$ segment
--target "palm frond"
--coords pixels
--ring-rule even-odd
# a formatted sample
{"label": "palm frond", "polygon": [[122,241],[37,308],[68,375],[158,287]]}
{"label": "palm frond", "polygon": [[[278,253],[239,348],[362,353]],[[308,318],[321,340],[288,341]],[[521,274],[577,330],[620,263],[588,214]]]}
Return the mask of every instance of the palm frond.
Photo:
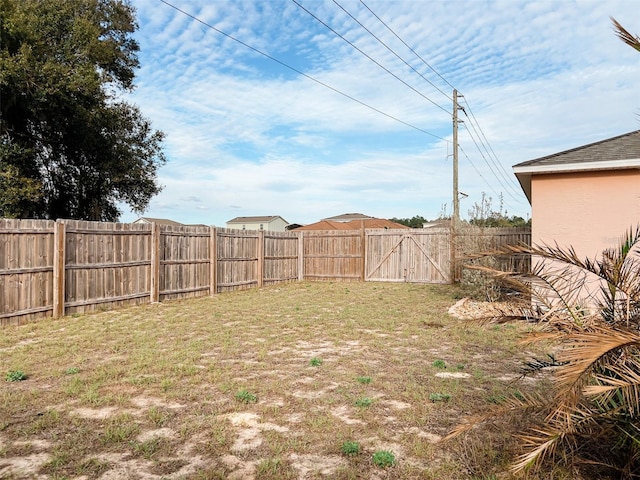
{"label": "palm frond", "polygon": [[640,38],[633,35],[629,32],[618,22],[612,17],[611,18],[614,25],[616,35],[625,43],[635,49],[640,51]]}
{"label": "palm frond", "polygon": [[603,326],[595,328],[591,331],[578,332],[567,335],[563,340],[565,344],[571,347],[563,349],[559,355],[559,359],[568,363],[558,370],[556,376],[559,386],[566,389],[572,388],[580,382],[585,376],[610,369],[612,357],[607,357],[627,347],[640,347],[640,335],[635,332]]}
{"label": "palm frond", "polygon": [[525,449],[530,448],[530,450],[519,456],[515,462],[511,465],[510,470],[514,473],[522,472],[542,463],[546,457],[552,457],[555,453],[558,444],[563,438],[560,432],[549,430],[544,431],[539,431],[540,435],[524,435],[519,437]]}

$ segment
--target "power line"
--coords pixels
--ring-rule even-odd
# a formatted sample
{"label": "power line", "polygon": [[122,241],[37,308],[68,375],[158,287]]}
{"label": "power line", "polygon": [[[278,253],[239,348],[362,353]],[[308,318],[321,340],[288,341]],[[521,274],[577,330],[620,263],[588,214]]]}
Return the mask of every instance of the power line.
{"label": "power line", "polygon": [[[482,130],[465,97],[465,102],[472,116],[473,117],[469,117],[465,109],[462,110],[468,119],[480,142],[484,147],[487,154],[506,183],[517,196],[522,194],[511,185],[516,183],[512,176],[508,175],[499,161]],[[361,4],[400,41],[419,59],[455,91],[455,87],[410,46],[362,0],[359,0]],[[487,160],[482,150],[471,133],[471,131],[467,128],[470,136],[496,179],[512,198],[519,203],[525,203],[510,192],[491,166]],[[477,132],[474,123],[478,125],[481,135]],[[493,154],[493,158],[489,152],[489,148]],[[487,147],[483,141],[482,138],[486,141]],[[433,82],[428,81],[431,85]],[[336,0],[332,0],[336,3]]]}
{"label": "power line", "polygon": [[449,111],[435,102],[385,67],[342,35],[303,6],[296,0],[290,0],[317,21],[367,58],[379,67],[429,102],[449,115],[452,115]]}
{"label": "power line", "polygon": [[363,0],[360,0],[360,3],[368,10],[399,40],[419,59],[430,69],[446,83],[452,89],[456,88],[450,83],[437,71],[427,62],[410,46],[400,37],[396,34],[394,30],[386,23],[365,4]]}
{"label": "power line", "polygon": [[[471,132],[468,128],[466,128],[471,138],[483,159],[493,174],[500,184],[503,189],[516,201],[521,202],[521,200],[519,199],[512,193],[498,176],[480,147]],[[495,161],[494,161],[490,155],[489,158],[498,171],[502,176],[502,173],[499,168]],[[478,135],[473,122],[470,122],[472,127],[476,133]],[[508,183],[509,182],[503,175],[503,179]],[[466,114],[465,110],[463,108],[463,112]],[[516,196],[519,193],[515,192]],[[511,187],[513,191],[513,187]],[[467,125],[463,123],[466,126]]]}
{"label": "power line", "polygon": [[[468,102],[465,97],[465,104],[467,105],[467,109],[471,115],[472,120],[473,118],[472,127],[474,122],[478,127],[478,129],[486,142],[486,147],[484,142],[481,141],[486,150],[488,154],[493,156],[497,162],[497,156],[495,153],[474,114]],[[504,166],[498,160],[497,165],[502,172],[506,177],[508,182],[510,180],[515,186],[516,184],[513,175],[509,175],[504,168]],[[465,110],[465,115],[469,118]]]}
{"label": "power line", "polygon": [[[493,187],[484,177],[480,172],[473,162],[472,162],[470,158],[463,149],[464,148],[460,147],[459,146],[460,152],[461,150],[465,157],[469,162],[480,177],[496,196],[504,201],[504,198],[502,194],[497,192]],[[507,206],[512,206],[509,204],[507,204]],[[515,207],[514,210],[516,210]]]}
{"label": "power line", "polygon": [[464,154],[465,158],[467,159],[474,169],[479,176],[494,193],[498,196],[500,196],[487,180],[486,180],[482,174],[471,160],[462,147],[459,146],[460,151]]}
{"label": "power line", "polygon": [[330,90],[375,112],[420,132],[448,143],[452,143],[446,139],[400,119],[366,103],[323,82],[308,74],[303,72],[272,56],[219,29],[191,14],[179,8],[165,0],[160,0],[161,2],[207,27],[255,52],[304,77]]}
{"label": "power line", "polygon": [[349,12],[341,5],[336,0],[332,1],[357,23],[372,36],[390,52],[428,83],[433,86],[436,90],[445,96],[448,100],[452,101],[451,96],[442,90],[436,85],[428,79],[414,67],[405,60],[383,41],[371,31]]}

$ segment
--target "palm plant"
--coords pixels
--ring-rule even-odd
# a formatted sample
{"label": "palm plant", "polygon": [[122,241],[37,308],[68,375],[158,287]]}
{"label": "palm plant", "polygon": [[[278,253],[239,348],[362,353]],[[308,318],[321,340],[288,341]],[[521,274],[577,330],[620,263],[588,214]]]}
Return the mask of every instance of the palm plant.
{"label": "palm plant", "polygon": [[618,22],[613,18],[611,18],[615,31],[616,35],[624,42],[628,45],[637,50],[640,51],[640,38],[633,35],[628,31]]}
{"label": "palm plant", "polygon": [[[547,246],[509,246],[487,254],[494,255],[531,254],[536,261],[530,276],[524,276],[495,271],[481,265],[475,268],[490,273],[513,290],[513,307],[488,320],[495,321],[521,319],[536,323],[538,327],[529,341],[552,341],[556,351],[549,360],[535,360],[528,364],[528,373],[552,369],[554,381],[552,393],[541,397],[515,399],[502,408],[526,414],[531,423],[529,431],[518,435],[522,451],[512,466],[514,472],[538,468],[550,462],[564,462],[571,465],[589,465],[612,470],[621,478],[640,478],[640,226],[626,233],[618,247],[605,250],[598,259],[580,259],[572,247]],[[459,426],[450,436],[456,436],[490,417],[484,417]]]}

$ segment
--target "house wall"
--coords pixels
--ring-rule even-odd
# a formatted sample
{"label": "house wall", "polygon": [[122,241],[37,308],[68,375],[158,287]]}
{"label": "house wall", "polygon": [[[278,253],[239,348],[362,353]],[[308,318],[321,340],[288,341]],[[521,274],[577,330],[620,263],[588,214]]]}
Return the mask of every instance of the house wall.
{"label": "house wall", "polygon": [[[605,249],[619,245],[621,237],[632,228],[640,224],[640,170],[620,170],[611,171],[533,175],[532,180],[532,245],[546,244],[554,247],[556,243],[562,248],[573,247],[579,258],[601,258],[601,252]],[[575,286],[581,277],[577,269],[574,275],[563,275],[570,292],[573,288],[574,296],[586,305],[594,303],[589,297],[595,298],[599,296],[600,282],[593,276],[585,277],[586,282],[583,289],[575,290]],[[562,265],[551,263],[546,267],[552,270]]]}
{"label": "house wall", "polygon": [[532,244],[548,243],[552,245],[556,242],[562,247],[572,246],[580,257],[593,257],[599,254],[603,249],[617,245],[622,235],[632,227],[636,227],[640,222],[640,170],[620,170],[616,171],[589,172],[533,175],[532,180]]}
{"label": "house wall", "polygon": [[288,224],[284,220],[280,218],[276,218],[270,222],[257,222],[235,223],[231,223],[227,222],[227,228],[236,229],[243,229],[243,227],[247,230],[260,230],[260,225],[263,225],[263,231],[279,232],[283,232],[287,230],[285,228]]}

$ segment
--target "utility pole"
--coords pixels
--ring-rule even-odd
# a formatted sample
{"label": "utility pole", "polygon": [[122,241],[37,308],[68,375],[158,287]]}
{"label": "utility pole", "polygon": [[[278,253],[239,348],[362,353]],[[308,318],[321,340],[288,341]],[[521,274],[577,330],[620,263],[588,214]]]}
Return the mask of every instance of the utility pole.
{"label": "utility pole", "polygon": [[453,91],[453,208],[452,221],[455,227],[460,218],[459,213],[459,202],[458,179],[458,104],[458,92],[455,88]]}
{"label": "utility pole", "polygon": [[459,210],[458,172],[458,108],[458,92],[455,88],[453,91],[453,112],[452,116],[453,120],[453,209],[451,221],[450,262],[450,281],[455,284],[459,279],[457,256],[457,233],[460,219]]}

